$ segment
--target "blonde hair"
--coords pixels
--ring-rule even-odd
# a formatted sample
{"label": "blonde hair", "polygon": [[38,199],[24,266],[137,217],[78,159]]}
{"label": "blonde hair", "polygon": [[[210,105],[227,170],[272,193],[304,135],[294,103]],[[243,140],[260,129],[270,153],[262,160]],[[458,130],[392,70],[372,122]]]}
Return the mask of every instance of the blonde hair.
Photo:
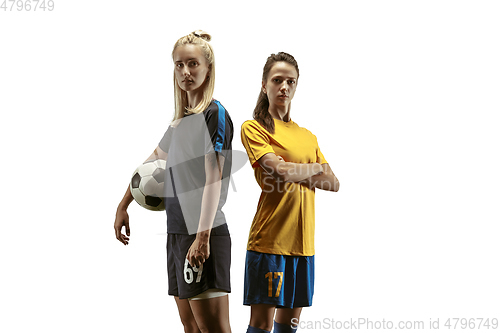
{"label": "blonde hair", "polygon": [[209,66],[209,74],[204,84],[206,85],[204,90],[202,99],[199,104],[192,108],[188,108],[188,103],[187,92],[181,89],[178,84],[174,74],[174,89],[175,109],[174,120],[182,118],[186,114],[203,112],[209,105],[211,103],[214,90],[215,78],[215,68],[214,53],[210,44],[208,43],[211,39],[210,35],[204,31],[200,30],[197,30],[177,40],[172,51],[172,58],[177,47],[189,44],[199,45]]}

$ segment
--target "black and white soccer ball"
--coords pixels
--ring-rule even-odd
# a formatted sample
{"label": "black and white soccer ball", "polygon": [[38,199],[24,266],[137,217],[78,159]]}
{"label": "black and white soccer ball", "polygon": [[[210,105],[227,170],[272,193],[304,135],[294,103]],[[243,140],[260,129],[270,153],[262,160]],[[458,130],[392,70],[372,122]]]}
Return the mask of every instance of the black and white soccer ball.
{"label": "black and white soccer ball", "polygon": [[139,166],[134,172],[130,184],[130,189],[133,197],[138,204],[149,210],[158,211],[165,210],[164,195],[164,183],[165,177],[166,161],[161,159],[150,161],[148,161]]}

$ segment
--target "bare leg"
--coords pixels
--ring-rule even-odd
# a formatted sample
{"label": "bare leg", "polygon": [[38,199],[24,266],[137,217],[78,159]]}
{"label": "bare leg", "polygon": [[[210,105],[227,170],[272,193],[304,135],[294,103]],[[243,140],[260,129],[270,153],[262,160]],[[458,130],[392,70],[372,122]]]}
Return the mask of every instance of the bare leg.
{"label": "bare leg", "polygon": [[228,295],[224,296],[200,300],[193,300],[189,301],[190,306],[194,317],[199,328],[202,333],[231,333],[229,318],[229,308]]}
{"label": "bare leg", "polygon": [[175,300],[177,305],[181,321],[184,327],[184,333],[200,333],[197,323],[194,317],[188,299],[179,299],[179,297],[175,296]]}
{"label": "bare leg", "polygon": [[253,327],[270,331],[272,330],[275,311],[275,305],[263,304],[251,304],[251,314],[250,321],[249,325]]}
{"label": "bare leg", "polygon": [[[278,308],[276,312],[276,316],[275,321],[280,324],[293,325],[299,324],[298,323],[302,308],[298,307],[299,308]],[[295,320],[291,321],[295,318]]]}

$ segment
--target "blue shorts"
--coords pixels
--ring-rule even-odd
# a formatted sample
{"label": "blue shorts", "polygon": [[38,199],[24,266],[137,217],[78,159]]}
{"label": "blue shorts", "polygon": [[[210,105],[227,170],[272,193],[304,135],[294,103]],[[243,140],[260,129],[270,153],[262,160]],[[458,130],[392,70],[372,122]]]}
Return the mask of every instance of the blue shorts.
{"label": "blue shorts", "polygon": [[259,304],[271,304],[280,307],[294,308],[311,306],[314,292],[314,256],[292,256],[269,254],[252,251],[247,251],[245,269],[244,294],[244,305]]}

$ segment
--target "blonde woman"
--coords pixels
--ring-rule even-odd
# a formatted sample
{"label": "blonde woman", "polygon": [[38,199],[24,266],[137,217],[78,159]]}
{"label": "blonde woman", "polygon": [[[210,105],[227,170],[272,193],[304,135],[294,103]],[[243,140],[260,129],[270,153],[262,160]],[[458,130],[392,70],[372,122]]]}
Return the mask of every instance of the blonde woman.
{"label": "blonde woman", "polygon": [[[241,134],[242,143],[245,147],[257,181],[262,190],[255,216],[253,220],[249,235],[245,268],[244,305],[251,305],[251,316],[247,333],[269,333],[273,327],[275,333],[284,333],[295,332],[302,308],[311,306],[314,288],[314,197],[316,188],[331,191],[338,191],[339,183],[318,146],[317,138],[310,132],[293,121],[290,114],[291,105],[297,86],[299,75],[298,65],[293,56],[280,52],[269,57],[264,67],[261,91],[253,114],[254,120],[247,121],[242,125]],[[315,110],[305,110],[310,113]]]}
{"label": "blonde woman", "polygon": [[[167,217],[167,257],[169,294],[174,296],[185,332],[230,332],[228,297],[230,290],[230,280],[231,240],[222,208],[226,200],[231,164],[231,145],[233,134],[233,126],[230,116],[220,102],[212,99],[215,80],[215,66],[213,50],[209,43],[211,36],[199,30],[179,39],[174,46],[172,56],[175,67],[174,72],[175,116],[159,144],[148,159],[163,159],[167,161],[165,180],[166,187],[165,202]],[[114,226],[117,239],[125,245],[129,243],[130,231],[127,207],[133,199],[128,188],[118,207]],[[120,232],[125,226],[126,236]]]}

